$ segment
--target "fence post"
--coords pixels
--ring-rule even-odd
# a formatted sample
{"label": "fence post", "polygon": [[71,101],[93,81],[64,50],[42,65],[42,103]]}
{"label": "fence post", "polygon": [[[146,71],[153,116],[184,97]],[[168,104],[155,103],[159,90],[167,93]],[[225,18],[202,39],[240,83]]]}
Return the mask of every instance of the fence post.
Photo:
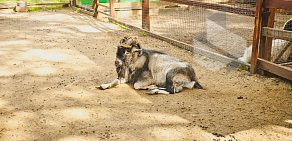
{"label": "fence post", "polygon": [[149,8],[149,0],[142,0],[142,28],[146,30],[150,31],[150,23]]}
{"label": "fence post", "polygon": [[76,7],[76,0],[72,0],[72,6],[75,7]]}
{"label": "fence post", "polygon": [[93,4],[92,9],[93,7],[94,11],[93,17],[97,17],[98,13],[97,8],[98,10],[98,6],[99,0],[93,0]]}
{"label": "fence post", "polygon": [[[272,43],[272,39],[274,39],[270,37],[266,37],[266,42],[264,52],[263,52],[264,54],[260,55],[264,58],[263,59],[270,61],[271,61],[271,55]],[[274,24],[276,9],[269,9],[269,13],[266,27],[269,27],[274,28]]]}
{"label": "fence post", "polygon": [[256,73],[257,62],[258,54],[258,48],[260,36],[261,35],[260,33],[261,27],[262,15],[263,1],[265,0],[257,0],[256,4],[256,8],[255,23],[254,31],[253,36],[252,54],[251,59],[251,66],[250,71],[252,74]]}
{"label": "fence post", "polygon": [[114,10],[115,12],[114,7],[114,0],[110,0],[110,15],[113,19],[114,15]]}

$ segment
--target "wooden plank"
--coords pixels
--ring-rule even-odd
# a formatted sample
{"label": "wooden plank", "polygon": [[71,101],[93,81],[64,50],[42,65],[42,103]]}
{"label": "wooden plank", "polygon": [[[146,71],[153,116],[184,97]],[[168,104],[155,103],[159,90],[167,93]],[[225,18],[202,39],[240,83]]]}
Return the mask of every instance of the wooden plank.
{"label": "wooden plank", "polygon": [[[77,5],[75,7],[83,9],[90,12],[94,12],[94,9],[91,9],[83,6]],[[110,14],[103,11],[97,9],[97,12],[101,13],[105,15],[110,16]]]}
{"label": "wooden plank", "polygon": [[[40,3],[36,4],[28,4],[27,7],[35,6],[39,6],[54,5],[63,5],[65,7],[69,6],[70,3]],[[0,9],[13,9],[15,6],[11,7],[0,7]]]}
{"label": "wooden plank", "polygon": [[278,61],[280,58],[288,48],[289,47],[292,45],[292,41],[291,41],[286,45],[285,46],[275,58],[273,61],[274,62],[278,62]]}
{"label": "wooden plank", "polygon": [[114,17],[114,11],[115,13],[114,8],[114,0],[110,0],[110,16],[113,17]]}
{"label": "wooden plank", "polygon": [[149,7],[150,9],[149,4],[149,0],[142,0],[142,28],[146,30],[150,31],[150,22]]}
{"label": "wooden plank", "polygon": [[279,76],[287,79],[291,81],[292,81],[292,70],[291,68],[282,66],[265,60],[260,58],[258,58],[258,66],[259,68],[269,72],[275,74]]}
{"label": "wooden plank", "polygon": [[15,7],[0,7],[0,11],[2,9],[13,9]]}
{"label": "wooden plank", "polygon": [[39,5],[63,5],[70,4],[68,2],[64,3],[60,2],[61,3],[41,3],[31,4],[33,3],[28,4],[28,6]]}
{"label": "wooden plank", "polygon": [[263,27],[262,31],[262,35],[268,37],[276,38],[277,39],[281,39],[285,40],[292,41],[292,31],[283,30],[266,27]]}
{"label": "wooden plank", "polygon": [[251,9],[242,8],[231,6],[226,5],[222,4],[214,3],[208,3],[195,0],[161,0],[164,1],[178,3],[187,5],[192,6],[202,7],[205,8],[215,10],[226,12],[238,14],[243,15],[250,16],[254,17],[255,15],[255,11]]}
{"label": "wooden plank", "polygon": [[104,7],[108,9],[110,9],[110,7],[109,6],[98,3],[99,6]]}
{"label": "wooden plank", "polygon": [[265,0],[263,6],[265,8],[275,8],[279,9],[292,10],[292,1],[290,0]]}
{"label": "wooden plank", "polygon": [[253,36],[252,52],[251,61],[251,67],[250,71],[253,75],[256,71],[257,64],[258,52],[258,48],[260,37],[260,32],[262,16],[262,8],[263,0],[258,0],[256,4],[256,9],[255,24]]}

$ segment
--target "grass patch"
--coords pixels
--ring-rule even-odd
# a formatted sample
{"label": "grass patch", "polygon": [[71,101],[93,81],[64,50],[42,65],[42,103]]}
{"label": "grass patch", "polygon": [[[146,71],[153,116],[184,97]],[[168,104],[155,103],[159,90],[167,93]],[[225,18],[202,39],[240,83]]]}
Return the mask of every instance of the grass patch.
{"label": "grass patch", "polygon": [[80,13],[81,9],[80,8],[76,8],[75,11],[75,13]]}
{"label": "grass patch", "polygon": [[146,36],[146,33],[143,31],[141,31],[140,34],[142,36]]}
{"label": "grass patch", "polygon": [[126,26],[115,21],[110,21],[114,24],[117,25],[122,29],[128,29]]}
{"label": "grass patch", "polygon": [[55,6],[46,6],[32,7],[28,7],[28,11],[30,12],[34,12],[42,10],[54,10],[63,8],[63,6],[59,5]]}
{"label": "grass patch", "polygon": [[238,71],[241,71],[239,72],[244,71],[248,71],[249,69],[250,68],[246,65],[241,65],[238,69]]}

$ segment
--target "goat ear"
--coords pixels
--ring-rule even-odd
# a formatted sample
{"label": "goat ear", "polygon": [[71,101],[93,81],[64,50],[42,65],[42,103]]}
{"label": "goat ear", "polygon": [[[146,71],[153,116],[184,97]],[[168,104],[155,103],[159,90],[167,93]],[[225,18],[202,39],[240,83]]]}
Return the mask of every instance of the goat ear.
{"label": "goat ear", "polygon": [[139,43],[137,43],[137,47],[138,49],[142,49],[141,46],[141,44]]}
{"label": "goat ear", "polygon": [[138,53],[138,56],[141,56],[143,53],[142,49],[132,48],[131,52],[134,53]]}
{"label": "goat ear", "polygon": [[141,55],[142,57],[143,51],[142,49],[141,49],[139,49],[137,50],[139,58]]}
{"label": "goat ear", "polygon": [[128,39],[129,37],[129,35],[125,35],[124,38],[124,39]]}

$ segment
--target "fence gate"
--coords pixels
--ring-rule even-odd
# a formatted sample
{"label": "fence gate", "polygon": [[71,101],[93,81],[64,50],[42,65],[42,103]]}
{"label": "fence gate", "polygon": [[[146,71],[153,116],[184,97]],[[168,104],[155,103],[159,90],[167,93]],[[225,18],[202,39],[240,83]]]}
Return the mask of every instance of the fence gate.
{"label": "fence gate", "polygon": [[[284,10],[288,11],[292,10],[292,0],[257,0],[256,9],[256,15],[254,32],[253,43],[252,55],[251,64],[251,73],[255,73],[262,70],[272,73],[290,80],[292,80],[292,62],[283,62],[285,63],[278,62],[279,59],[287,49],[291,49],[292,37],[292,31],[288,31],[280,29],[275,29],[275,24],[274,24],[276,12]],[[277,55],[271,56],[272,52],[273,40],[275,39],[279,39],[286,43],[281,49]],[[289,28],[292,29],[291,25],[290,23]]]}

